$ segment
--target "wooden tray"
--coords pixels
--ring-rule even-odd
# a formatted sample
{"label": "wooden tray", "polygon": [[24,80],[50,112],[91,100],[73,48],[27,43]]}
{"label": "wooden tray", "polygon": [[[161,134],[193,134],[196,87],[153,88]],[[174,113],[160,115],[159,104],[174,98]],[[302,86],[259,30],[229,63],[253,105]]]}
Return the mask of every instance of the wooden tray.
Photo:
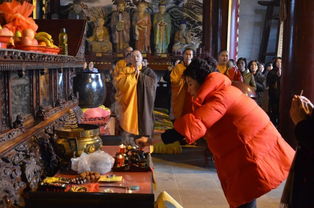
{"label": "wooden tray", "polygon": [[51,48],[44,46],[30,46],[18,45],[14,48],[16,49],[30,51],[44,53],[53,54],[57,54],[61,51],[60,50],[59,48]]}

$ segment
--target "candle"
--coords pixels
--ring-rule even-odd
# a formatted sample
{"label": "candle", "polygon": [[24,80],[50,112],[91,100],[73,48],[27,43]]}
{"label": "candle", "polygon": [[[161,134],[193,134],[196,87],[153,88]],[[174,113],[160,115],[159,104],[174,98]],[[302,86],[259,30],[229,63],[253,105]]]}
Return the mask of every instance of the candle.
{"label": "candle", "polygon": [[117,155],[116,159],[116,163],[118,167],[124,166],[125,157],[121,154]]}
{"label": "candle", "polygon": [[125,153],[126,151],[126,146],[124,144],[120,144],[122,145],[119,145],[119,153]]}

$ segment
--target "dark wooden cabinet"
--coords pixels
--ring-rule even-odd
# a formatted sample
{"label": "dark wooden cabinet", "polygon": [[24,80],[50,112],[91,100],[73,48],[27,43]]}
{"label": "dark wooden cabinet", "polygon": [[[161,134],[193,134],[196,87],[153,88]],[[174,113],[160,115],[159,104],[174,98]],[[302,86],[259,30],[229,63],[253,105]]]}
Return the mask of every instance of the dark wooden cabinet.
{"label": "dark wooden cabinet", "polygon": [[0,49],[0,143],[0,207],[11,206],[19,207],[24,205],[23,192],[31,190],[35,190],[39,181],[45,176],[54,174],[58,166],[58,160],[53,150],[54,134],[54,129],[59,127],[69,122],[77,122],[80,114],[77,97],[73,92],[72,88],[75,71],[83,67],[83,59],[71,56],[53,55],[23,51],[19,50]]}

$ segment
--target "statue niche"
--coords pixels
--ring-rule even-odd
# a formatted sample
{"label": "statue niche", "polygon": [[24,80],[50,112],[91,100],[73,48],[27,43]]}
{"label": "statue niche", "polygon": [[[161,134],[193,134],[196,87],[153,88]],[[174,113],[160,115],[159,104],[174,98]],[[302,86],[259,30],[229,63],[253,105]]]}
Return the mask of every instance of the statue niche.
{"label": "statue niche", "polygon": [[160,2],[159,7],[159,12],[157,12],[154,16],[153,22],[154,34],[154,41],[155,53],[160,54],[167,53],[168,51],[168,47],[170,42],[171,26],[171,19],[170,15],[166,12],[166,4]]}
{"label": "statue niche", "polygon": [[118,1],[117,4],[117,11],[112,12],[111,23],[111,30],[112,38],[114,45],[115,51],[119,53],[129,46],[130,34],[130,17],[129,13],[125,10],[125,1]]}
{"label": "statue niche", "polygon": [[151,24],[151,20],[150,16],[151,15],[146,12],[147,4],[146,2],[140,2],[139,4],[138,2],[137,10],[133,16],[132,25],[134,29],[135,44],[135,48],[143,53],[149,53],[151,52],[150,48],[150,44]]}
{"label": "statue niche", "polygon": [[93,32],[93,35],[86,40],[89,42],[91,49],[92,52],[97,53],[111,53],[112,51],[112,44],[110,41],[109,33],[107,29],[104,25],[104,21],[105,22],[103,18],[98,18],[96,21],[96,25]]}

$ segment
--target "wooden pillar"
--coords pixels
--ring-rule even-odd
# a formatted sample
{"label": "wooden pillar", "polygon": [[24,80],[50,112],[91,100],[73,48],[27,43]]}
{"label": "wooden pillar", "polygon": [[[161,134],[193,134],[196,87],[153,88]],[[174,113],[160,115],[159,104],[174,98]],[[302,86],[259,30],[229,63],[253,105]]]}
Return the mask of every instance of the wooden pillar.
{"label": "wooden pillar", "polygon": [[258,3],[263,6],[265,6],[267,7],[265,16],[264,21],[263,31],[262,38],[259,51],[259,56],[258,60],[262,61],[260,62],[265,62],[265,59],[267,55],[267,49],[269,41],[269,36],[270,34],[274,10],[274,7],[276,2],[274,1],[259,1]]}
{"label": "wooden pillar", "polygon": [[219,0],[209,0],[203,2],[203,38],[204,52],[214,57],[217,57],[218,52],[220,48],[221,43],[220,42],[221,30],[219,29],[220,25],[221,24],[219,20],[220,14],[219,10],[220,6]]}
{"label": "wooden pillar", "polygon": [[228,18],[229,4],[229,0],[218,0],[217,5],[217,10],[219,12],[215,15],[218,15],[217,20],[218,24],[217,33],[217,56],[219,51],[228,49],[227,48],[227,44],[228,26]]}
{"label": "wooden pillar", "polygon": [[203,2],[203,39],[204,51],[209,53],[212,57],[217,57],[219,51],[223,49],[227,49],[227,43],[228,21],[228,12],[229,0],[209,0]]}
{"label": "wooden pillar", "polygon": [[238,56],[238,50],[239,30],[239,0],[229,0],[229,4],[228,11],[229,9],[228,18],[228,35],[227,39],[228,39],[227,49],[229,52],[229,58],[236,60],[237,60]]}
{"label": "wooden pillar", "polygon": [[311,40],[314,36],[314,1],[310,0],[281,0],[285,3],[286,13],[286,18],[284,24],[283,55],[283,67],[281,87],[280,112],[280,129],[283,136],[293,147],[297,144],[294,135],[294,127],[292,124],[289,114],[289,110],[291,103],[291,99],[294,94],[299,94],[303,90],[303,95],[309,98],[313,103],[314,99],[314,41]]}
{"label": "wooden pillar", "polygon": [[213,7],[213,0],[203,1],[203,38],[204,52],[209,54],[212,55],[213,53],[213,38],[214,24]]}

